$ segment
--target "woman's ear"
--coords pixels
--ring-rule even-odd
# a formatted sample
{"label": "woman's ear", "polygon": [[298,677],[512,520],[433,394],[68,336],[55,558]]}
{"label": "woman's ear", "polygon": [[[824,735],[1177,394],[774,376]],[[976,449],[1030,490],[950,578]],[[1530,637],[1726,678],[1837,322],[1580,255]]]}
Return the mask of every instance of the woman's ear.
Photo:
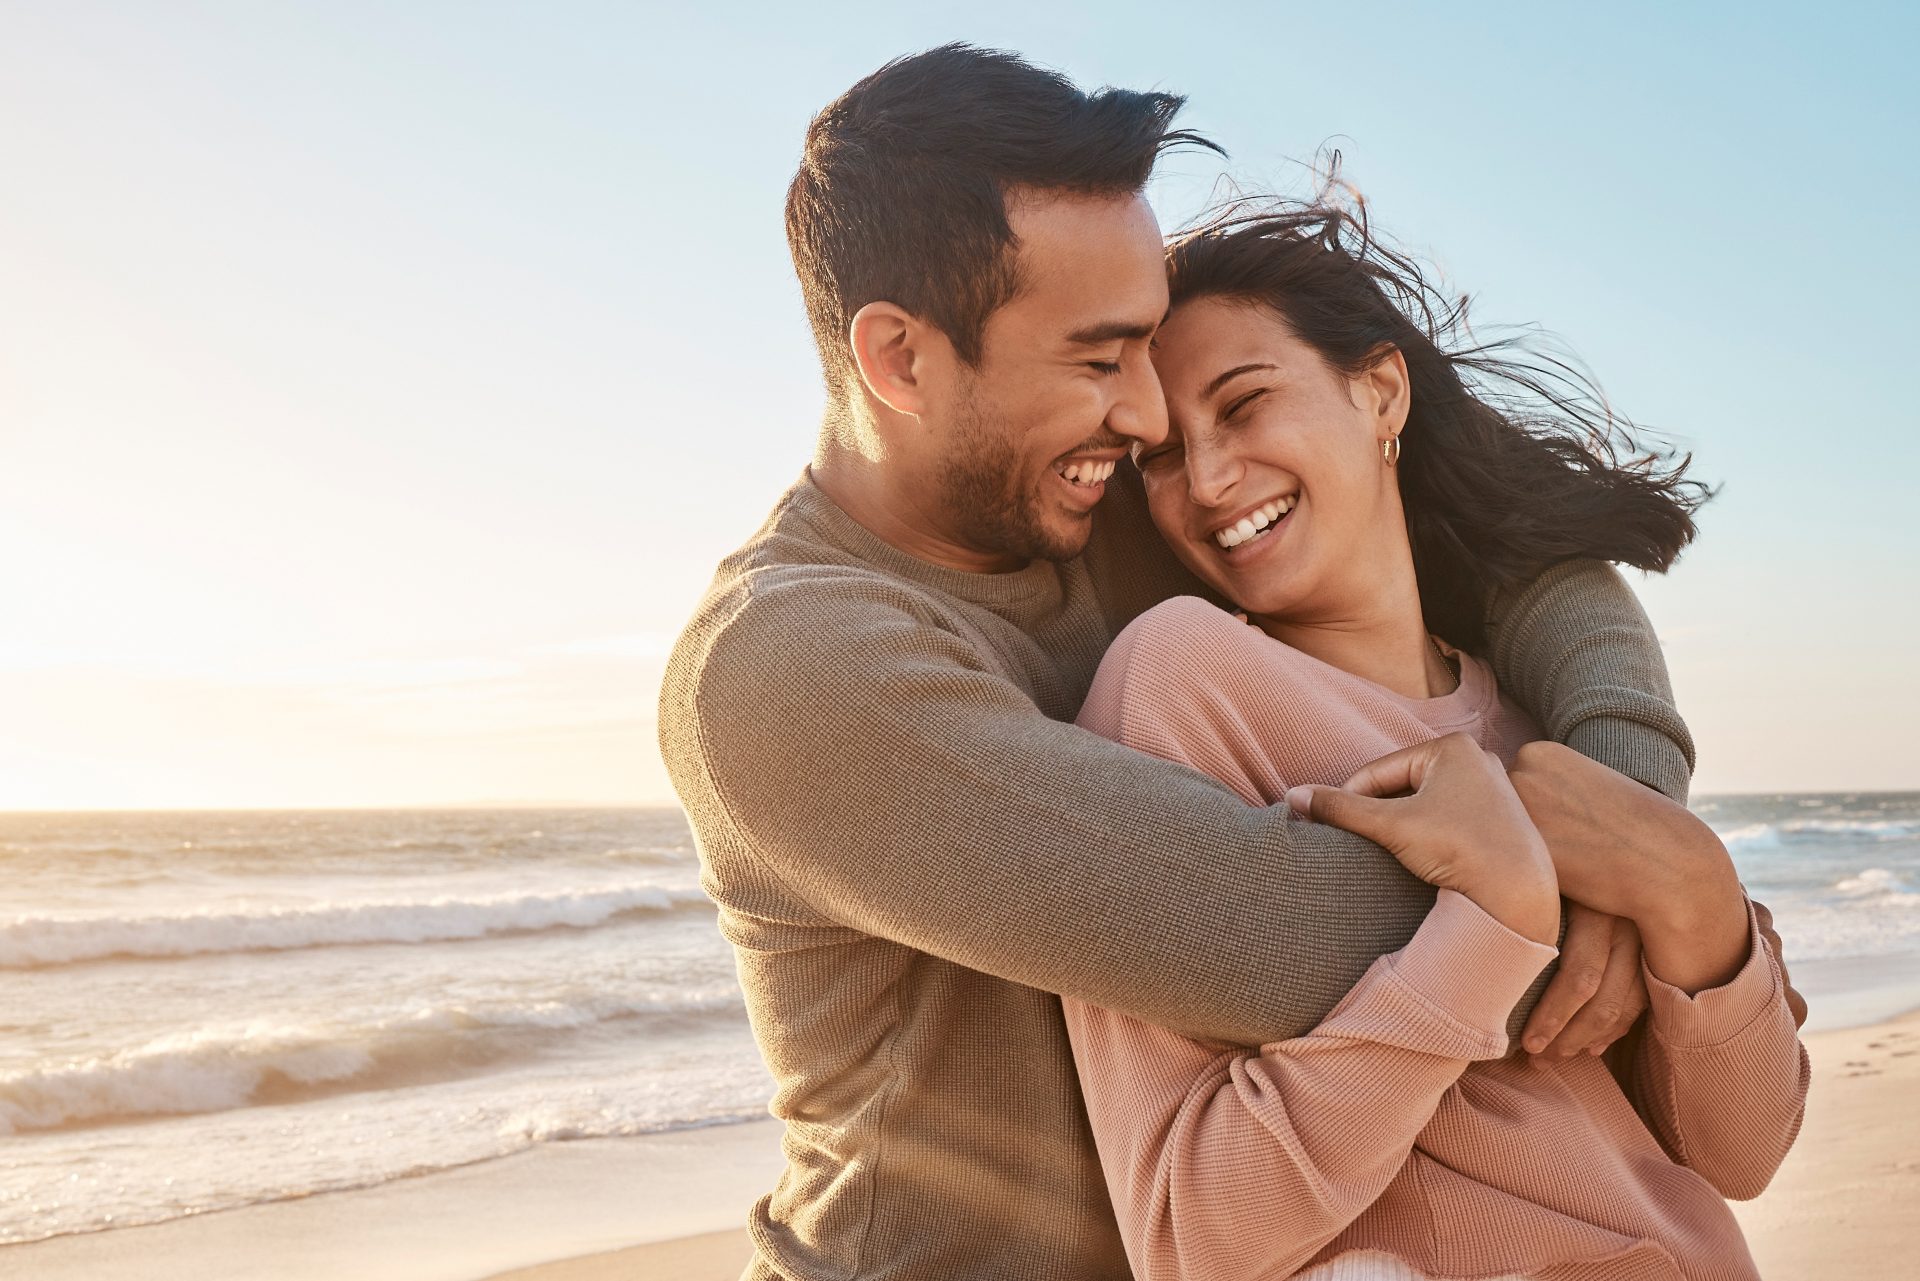
{"label": "woman's ear", "polygon": [[852,318],[849,336],[855,366],[867,391],[875,400],[902,415],[917,416],[927,411],[930,397],[928,378],[939,358],[938,346],[946,341],[945,336],[894,303],[881,301],[862,306]]}
{"label": "woman's ear", "polygon": [[1410,379],[1404,356],[1397,347],[1388,347],[1357,381],[1362,389],[1361,405],[1374,417],[1376,439],[1383,441],[1400,433],[1410,412]]}

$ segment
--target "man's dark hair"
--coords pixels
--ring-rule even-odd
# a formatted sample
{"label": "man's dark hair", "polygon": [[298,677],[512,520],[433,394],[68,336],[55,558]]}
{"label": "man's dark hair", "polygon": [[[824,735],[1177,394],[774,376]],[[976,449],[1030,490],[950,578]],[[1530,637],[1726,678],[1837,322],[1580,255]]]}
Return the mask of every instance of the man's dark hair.
{"label": "man's dark hair", "polygon": [[870,302],[890,301],[943,331],[969,366],[979,363],[987,317],[1014,296],[1018,281],[1005,197],[1015,189],[1121,196],[1143,190],[1161,150],[1186,143],[1219,149],[1190,131],[1168,129],[1183,96],[1106,88],[1089,96],[1059,73],[1033,66],[1014,54],[953,43],[890,62],[849,89],[814,118],[786,202],[786,231],[831,398],[837,402],[853,367],[846,339],[853,314]]}

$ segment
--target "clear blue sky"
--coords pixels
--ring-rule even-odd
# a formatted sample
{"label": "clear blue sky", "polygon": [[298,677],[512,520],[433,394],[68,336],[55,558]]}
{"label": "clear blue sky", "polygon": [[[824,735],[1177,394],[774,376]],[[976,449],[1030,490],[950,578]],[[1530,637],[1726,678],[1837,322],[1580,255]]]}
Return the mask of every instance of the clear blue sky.
{"label": "clear blue sky", "polygon": [[[0,806],[360,804],[519,799],[666,801],[651,741],[659,659],[720,555],[746,536],[807,457],[821,397],[781,232],[780,201],[811,112],[887,58],[957,37],[1018,50],[1082,81],[1187,92],[1186,122],[1225,144],[1241,182],[1299,184],[1299,161],[1335,141],[1384,228],[1437,261],[1488,323],[1539,321],[1585,356],[1620,409],[1695,451],[1700,476],[1725,485],[1677,572],[1641,585],[1702,747],[1697,791],[1918,787],[1920,536],[1906,518],[1920,454],[1909,377],[1916,341],[1916,17],[1898,5],[1097,5],[135,4],[0,1],[0,594]],[[1169,227],[1195,211],[1220,167],[1190,155],[1153,192]]]}

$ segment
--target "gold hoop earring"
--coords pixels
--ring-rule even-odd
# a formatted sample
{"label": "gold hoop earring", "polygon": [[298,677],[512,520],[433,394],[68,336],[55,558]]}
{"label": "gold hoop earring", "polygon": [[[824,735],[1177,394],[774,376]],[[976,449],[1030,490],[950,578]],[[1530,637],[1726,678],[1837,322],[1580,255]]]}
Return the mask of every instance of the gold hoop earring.
{"label": "gold hoop earring", "polygon": [[1397,434],[1390,437],[1387,442],[1382,442],[1382,454],[1386,465],[1390,467],[1396,465],[1401,449],[1399,438]]}

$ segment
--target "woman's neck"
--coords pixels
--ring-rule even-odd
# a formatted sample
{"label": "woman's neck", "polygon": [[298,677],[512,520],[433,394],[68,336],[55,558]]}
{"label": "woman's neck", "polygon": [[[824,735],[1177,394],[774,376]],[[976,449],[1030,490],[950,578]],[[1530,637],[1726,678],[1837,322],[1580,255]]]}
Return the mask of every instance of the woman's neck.
{"label": "woman's neck", "polygon": [[1409,568],[1406,588],[1393,590],[1342,611],[1317,613],[1309,618],[1252,616],[1252,621],[1271,636],[1326,663],[1413,699],[1441,697],[1457,689],[1459,681],[1452,669],[1430,641]]}

